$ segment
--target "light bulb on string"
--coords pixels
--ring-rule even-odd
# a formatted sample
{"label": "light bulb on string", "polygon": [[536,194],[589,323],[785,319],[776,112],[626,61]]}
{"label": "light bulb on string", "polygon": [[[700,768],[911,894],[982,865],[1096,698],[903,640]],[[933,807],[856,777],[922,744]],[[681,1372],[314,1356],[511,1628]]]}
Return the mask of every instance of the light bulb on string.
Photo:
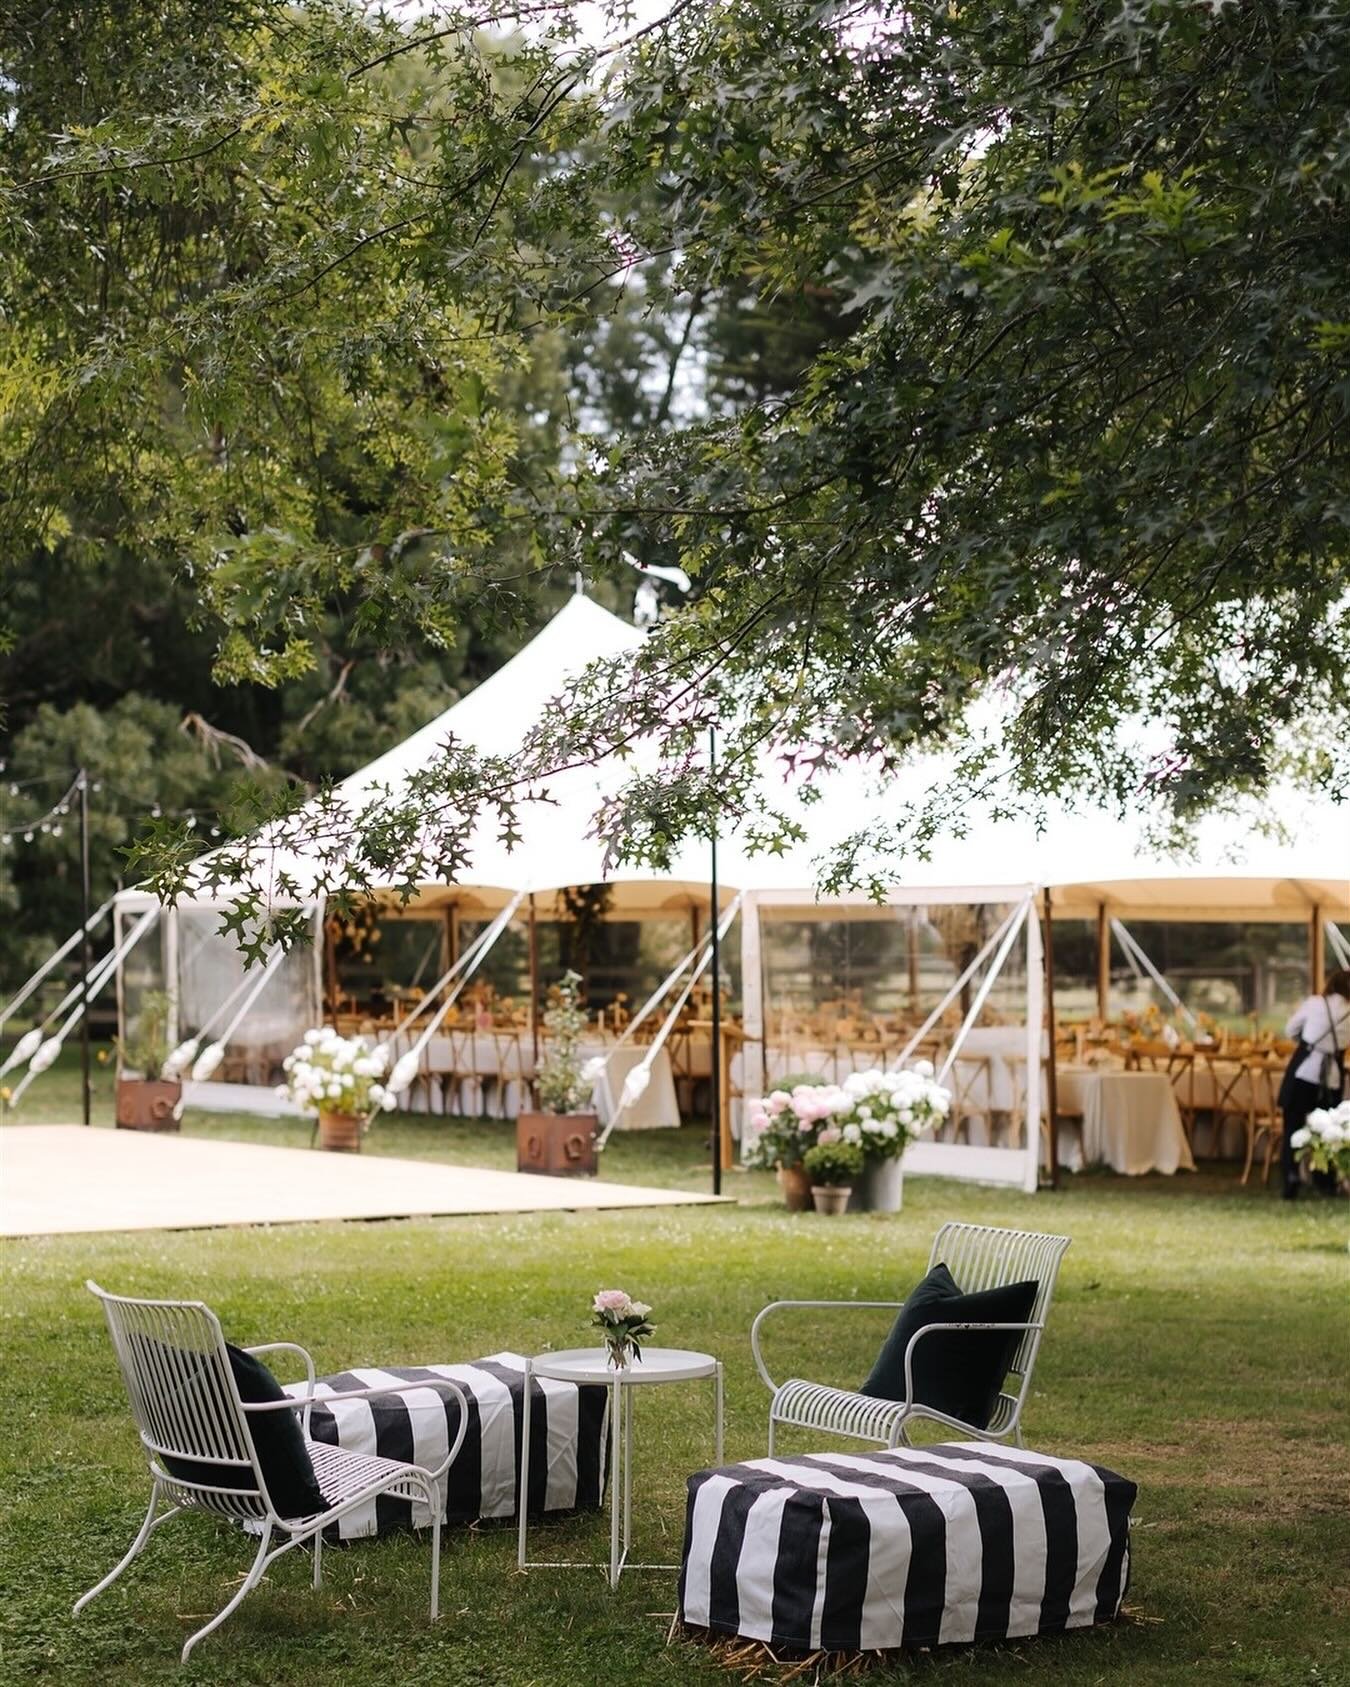
{"label": "light bulb on string", "polygon": [[30,843],[34,840],[34,835],[32,831],[26,831],[24,834],[24,841]]}

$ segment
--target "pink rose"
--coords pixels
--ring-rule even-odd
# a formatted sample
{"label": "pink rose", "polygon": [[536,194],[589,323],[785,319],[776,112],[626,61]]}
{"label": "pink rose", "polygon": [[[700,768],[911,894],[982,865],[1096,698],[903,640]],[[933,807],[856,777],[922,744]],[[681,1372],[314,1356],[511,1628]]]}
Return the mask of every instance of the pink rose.
{"label": "pink rose", "polygon": [[619,1289],[607,1289],[597,1293],[593,1302],[593,1309],[598,1312],[611,1312],[626,1316],[632,1307],[631,1297],[624,1291]]}

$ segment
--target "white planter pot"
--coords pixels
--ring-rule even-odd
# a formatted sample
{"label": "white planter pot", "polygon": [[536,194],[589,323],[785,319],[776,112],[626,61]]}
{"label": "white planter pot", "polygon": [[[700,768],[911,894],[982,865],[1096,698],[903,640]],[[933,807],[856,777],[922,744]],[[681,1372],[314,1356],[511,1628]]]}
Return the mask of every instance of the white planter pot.
{"label": "white planter pot", "polygon": [[867,1157],[862,1174],[855,1183],[848,1210],[856,1212],[897,1212],[901,1210],[903,1197],[903,1163],[900,1157],[885,1158]]}

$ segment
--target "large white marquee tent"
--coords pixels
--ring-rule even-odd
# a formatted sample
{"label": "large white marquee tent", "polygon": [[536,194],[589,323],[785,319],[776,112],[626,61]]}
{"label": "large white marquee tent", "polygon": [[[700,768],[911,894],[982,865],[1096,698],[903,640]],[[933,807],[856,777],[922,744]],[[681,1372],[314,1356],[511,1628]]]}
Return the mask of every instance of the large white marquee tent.
{"label": "large white marquee tent", "polygon": [[[965,833],[899,874],[885,897],[885,907],[987,904],[1018,910],[1025,970],[1029,1117],[1037,1117],[1044,990],[1039,913],[1106,921],[1115,918],[1307,922],[1315,935],[1324,921],[1350,918],[1350,804],[1293,810],[1297,843],[1286,848],[1218,823],[1201,828],[1190,860],[1159,859],[1140,843],[1137,829],[1104,814],[1055,812],[1044,826],[971,820]],[[590,835],[591,818],[604,796],[631,774],[632,762],[572,769],[549,781],[546,800],[521,805],[519,842],[509,850],[488,826],[473,839],[472,870],[463,883],[422,885],[418,902],[428,907],[457,907],[478,920],[504,910],[514,900],[607,880],[613,888],[612,918],[657,917],[708,904],[709,848],[698,839],[681,846],[668,872],[605,867],[604,845]],[[572,677],[591,661],[632,651],[645,635],[579,593],[509,662],[431,722],[342,782],[338,794],[354,811],[401,787],[452,736],[485,752],[510,755]],[[942,770],[919,766],[894,785],[879,787],[856,768],[827,777],[824,799],[800,810],[809,842],[784,855],[750,855],[734,836],[718,842],[722,907],[739,893],[746,1082],[764,1070],[764,1010],[759,938],[766,919],[876,918],[877,904],[858,894],[821,901],[813,888],[819,859],[835,842],[900,811],[908,792],[917,799]],[[159,922],[162,970],[177,1003],[179,1034],[201,1025],[241,985],[241,964],[232,938],[220,934],[218,900],[203,894],[184,899]],[[250,1009],[252,1034],[282,1041],[322,1018],[322,942],[277,962],[274,982]],[[916,1146],[914,1170],[937,1169],[1036,1186],[1035,1132],[1025,1151]],[[315,883],[314,864],[302,852],[286,849],[267,862],[302,886]],[[128,890],[116,899],[119,933],[155,905],[146,891]],[[238,1085],[204,1085],[193,1100],[238,1106]],[[325,912],[316,901],[313,909],[317,939]]]}

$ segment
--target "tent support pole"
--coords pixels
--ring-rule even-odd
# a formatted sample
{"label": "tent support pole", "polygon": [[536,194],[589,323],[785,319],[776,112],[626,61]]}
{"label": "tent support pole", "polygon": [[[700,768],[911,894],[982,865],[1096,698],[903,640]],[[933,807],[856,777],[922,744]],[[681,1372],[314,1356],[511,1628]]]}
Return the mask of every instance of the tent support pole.
{"label": "tent support pole", "polygon": [[[712,1190],[715,1196],[722,1192],[723,1145],[722,1068],[720,981],[720,910],[719,905],[716,812],[710,815],[710,833],[711,1023],[710,1078],[711,1104]],[[715,789],[716,769],[715,728],[709,728],[709,789]]]}
{"label": "tent support pole", "polygon": [[1049,1184],[1053,1191],[1059,1187],[1057,1127],[1057,1071],[1054,955],[1052,897],[1048,885],[1044,892],[1044,957],[1046,981],[1045,1009],[1048,1056],[1046,1067],[1046,1113],[1048,1125]]}
{"label": "tent support pole", "polygon": [[[80,1022],[83,1125],[87,1127],[91,1125],[91,1074],[89,1026],[90,1022],[89,999],[91,886],[88,800],[89,784],[87,769],[80,768],[78,778],[80,809],[81,917],[82,925],[80,960],[81,994],[84,1006]],[[118,980],[120,988],[121,970],[119,963]]]}
{"label": "tent support pole", "polygon": [[919,989],[917,935],[917,905],[911,904],[908,910],[907,935],[907,984],[908,1012],[911,1019],[916,1019],[919,1007]]}
{"label": "tent support pole", "polygon": [[1323,914],[1320,905],[1314,903],[1310,919],[1309,936],[1310,994],[1317,994],[1322,990],[1325,978],[1325,931]]}
{"label": "tent support pole", "polygon": [[1111,933],[1106,902],[1098,903],[1097,937],[1097,1015],[1103,1026],[1109,1021],[1110,999]]}
{"label": "tent support pole", "polygon": [[533,1070],[537,1072],[539,1060],[539,983],[536,899],[534,893],[530,893],[528,901],[528,956],[530,999],[530,1017],[533,1063]]}
{"label": "tent support pole", "polygon": [[337,958],[337,935],[334,923],[327,918],[326,910],[323,914],[323,933],[324,967],[326,974],[326,987],[323,993],[329,1018],[335,1021],[340,1005],[340,995]]}

